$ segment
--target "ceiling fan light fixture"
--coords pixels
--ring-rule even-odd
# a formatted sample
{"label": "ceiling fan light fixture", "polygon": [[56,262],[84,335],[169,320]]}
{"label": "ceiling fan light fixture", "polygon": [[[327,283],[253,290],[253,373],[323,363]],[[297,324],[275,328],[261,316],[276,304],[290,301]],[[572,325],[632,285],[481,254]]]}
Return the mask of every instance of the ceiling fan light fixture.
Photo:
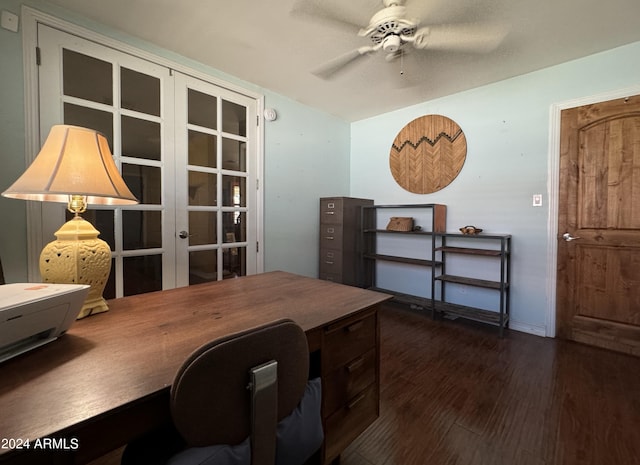
{"label": "ceiling fan light fixture", "polygon": [[394,52],[398,51],[402,43],[398,35],[390,35],[385,37],[382,43],[382,47],[385,52]]}

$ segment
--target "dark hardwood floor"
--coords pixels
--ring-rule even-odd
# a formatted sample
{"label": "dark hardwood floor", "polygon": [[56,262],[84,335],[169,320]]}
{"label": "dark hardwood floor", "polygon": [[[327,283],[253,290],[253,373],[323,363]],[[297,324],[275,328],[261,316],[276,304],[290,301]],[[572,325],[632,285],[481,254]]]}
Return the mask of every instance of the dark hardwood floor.
{"label": "dark hardwood floor", "polygon": [[341,465],[503,465],[640,465],[640,359],[574,343],[538,337],[510,330],[503,339],[497,338],[497,329],[470,325],[457,321],[433,321],[430,317],[393,305],[386,305],[381,316],[381,414],[379,419],[349,447],[342,457]]}
{"label": "dark hardwood floor", "polygon": [[[504,339],[499,339],[495,328],[469,325],[458,321],[433,321],[430,317],[393,305],[386,305],[381,314],[381,417],[351,445],[342,456],[342,465],[640,465],[640,359],[570,342],[542,338],[515,331],[506,331]],[[121,453],[117,451],[91,465],[117,465]]]}

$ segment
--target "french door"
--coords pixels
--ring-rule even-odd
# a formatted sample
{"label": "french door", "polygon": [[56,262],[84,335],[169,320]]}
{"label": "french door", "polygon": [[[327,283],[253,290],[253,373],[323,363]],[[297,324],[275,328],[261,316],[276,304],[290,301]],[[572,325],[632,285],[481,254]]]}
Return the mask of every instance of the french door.
{"label": "french door", "polygon": [[250,99],[182,74],[175,76],[176,100],[175,124],[176,158],[179,173],[176,179],[176,200],[180,207],[176,212],[176,223],[179,227],[177,245],[177,282],[179,286],[252,274],[256,272],[257,241],[255,219],[257,182],[256,173],[255,140],[256,116],[250,111],[251,103]]}
{"label": "french door", "polygon": [[[257,273],[257,200],[256,177],[257,163],[256,124],[257,100],[182,74],[168,68],[39,23],[37,40],[41,58],[38,73],[41,144],[52,125],[61,123],[89,127],[105,134],[126,183],[139,200],[139,205],[118,208],[91,206],[83,216],[95,225],[112,250],[112,270],[104,295],[110,298]],[[64,220],[64,206],[44,203],[42,219],[43,242],[48,242]]]}

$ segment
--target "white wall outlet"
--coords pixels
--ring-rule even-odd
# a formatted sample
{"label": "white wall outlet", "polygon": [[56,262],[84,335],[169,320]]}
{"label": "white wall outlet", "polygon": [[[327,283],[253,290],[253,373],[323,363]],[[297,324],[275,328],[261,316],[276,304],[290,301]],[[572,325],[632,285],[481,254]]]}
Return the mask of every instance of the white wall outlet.
{"label": "white wall outlet", "polygon": [[2,10],[0,17],[0,26],[3,28],[12,32],[18,32],[19,22],[19,16],[6,10]]}
{"label": "white wall outlet", "polygon": [[533,197],[533,203],[532,203],[534,207],[538,207],[542,206],[542,194],[534,194]]}

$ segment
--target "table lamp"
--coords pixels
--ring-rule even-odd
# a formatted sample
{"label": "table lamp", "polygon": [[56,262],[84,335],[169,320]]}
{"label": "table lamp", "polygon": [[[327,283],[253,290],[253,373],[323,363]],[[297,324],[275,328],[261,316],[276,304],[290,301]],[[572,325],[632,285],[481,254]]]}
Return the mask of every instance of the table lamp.
{"label": "table lamp", "polygon": [[44,282],[57,283],[88,284],[91,288],[77,319],[109,310],[102,295],[111,267],[111,250],[106,242],[98,238],[99,232],[79,215],[86,210],[88,204],[113,205],[135,204],[139,202],[126,185],[117,168],[105,136],[93,130],[81,127],[65,125],[54,125],[51,130],[41,150],[34,161],[14,184],[1,194],[5,197],[39,201],[46,201],[66,203],[68,210],[75,215],[54,234],[58,238],[44,247],[40,257],[40,272]]}

